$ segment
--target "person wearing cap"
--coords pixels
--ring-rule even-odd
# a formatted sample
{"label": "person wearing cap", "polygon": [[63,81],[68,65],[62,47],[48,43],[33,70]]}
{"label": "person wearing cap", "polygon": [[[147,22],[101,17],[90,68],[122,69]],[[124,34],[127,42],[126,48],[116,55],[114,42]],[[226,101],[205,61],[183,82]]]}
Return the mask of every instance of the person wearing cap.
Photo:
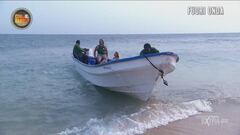
{"label": "person wearing cap", "polygon": [[83,56],[84,51],[80,46],[80,40],[77,40],[74,46],[73,51],[73,56],[78,59],[81,60],[82,54]]}
{"label": "person wearing cap", "polygon": [[146,43],[145,45],[144,43],[144,48],[140,53],[140,55],[150,54],[155,53],[159,53],[159,50],[155,49],[157,48],[151,47],[152,46],[148,43]]}
{"label": "person wearing cap", "polygon": [[108,59],[108,52],[107,48],[104,44],[104,40],[102,39],[99,40],[99,46],[98,44],[94,50],[94,58],[95,56],[97,58],[97,62],[100,64],[106,63]]}

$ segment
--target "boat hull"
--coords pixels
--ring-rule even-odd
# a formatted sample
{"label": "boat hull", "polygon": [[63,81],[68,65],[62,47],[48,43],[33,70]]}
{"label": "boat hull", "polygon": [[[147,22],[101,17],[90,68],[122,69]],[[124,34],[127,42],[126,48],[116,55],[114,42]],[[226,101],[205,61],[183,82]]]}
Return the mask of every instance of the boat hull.
{"label": "boat hull", "polygon": [[[147,59],[142,56],[138,56],[136,57],[123,59],[118,61],[116,61],[101,65],[89,65],[85,64],[74,58],[74,62],[77,70],[85,79],[89,81],[93,84],[97,86],[103,87],[113,91],[120,92],[125,94],[130,95],[142,100],[147,100],[150,96],[154,88],[155,84],[160,77],[161,74],[151,65]],[[161,55],[148,55],[149,60],[158,68],[164,71],[164,76],[174,71],[176,63],[178,60],[178,55],[171,53],[165,53],[167,54],[162,53]]]}

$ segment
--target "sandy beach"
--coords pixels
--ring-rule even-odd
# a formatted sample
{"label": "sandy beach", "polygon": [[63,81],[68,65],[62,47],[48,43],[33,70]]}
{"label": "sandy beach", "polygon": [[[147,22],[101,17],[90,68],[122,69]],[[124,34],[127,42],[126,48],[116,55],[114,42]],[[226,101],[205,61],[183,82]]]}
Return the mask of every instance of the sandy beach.
{"label": "sandy beach", "polygon": [[220,103],[214,104],[212,105],[213,109],[213,111],[208,113],[202,113],[198,115],[193,116],[186,119],[181,120],[170,123],[166,126],[162,126],[145,131],[147,132],[143,135],[239,135],[240,133],[240,118],[239,116],[240,112],[240,108],[239,104],[236,103],[231,101],[224,101],[224,103]]}

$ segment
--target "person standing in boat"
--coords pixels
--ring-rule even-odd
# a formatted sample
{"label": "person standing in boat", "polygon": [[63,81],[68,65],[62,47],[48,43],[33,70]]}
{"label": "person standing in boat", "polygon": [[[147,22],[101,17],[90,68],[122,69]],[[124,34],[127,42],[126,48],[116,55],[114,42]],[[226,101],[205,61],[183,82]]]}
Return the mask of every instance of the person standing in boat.
{"label": "person standing in boat", "polygon": [[73,56],[81,61],[82,56],[84,52],[84,51],[80,46],[80,40],[77,40],[73,49]]}
{"label": "person standing in boat", "polygon": [[155,49],[157,48],[151,47],[152,46],[148,43],[146,43],[145,45],[144,43],[144,48],[140,53],[140,55],[150,54],[155,53],[159,53],[159,50]]}
{"label": "person standing in boat", "polygon": [[108,58],[108,52],[107,48],[104,44],[104,40],[102,39],[99,40],[99,45],[96,46],[94,52],[94,57],[97,57],[97,60],[98,64],[102,64],[107,62]]}

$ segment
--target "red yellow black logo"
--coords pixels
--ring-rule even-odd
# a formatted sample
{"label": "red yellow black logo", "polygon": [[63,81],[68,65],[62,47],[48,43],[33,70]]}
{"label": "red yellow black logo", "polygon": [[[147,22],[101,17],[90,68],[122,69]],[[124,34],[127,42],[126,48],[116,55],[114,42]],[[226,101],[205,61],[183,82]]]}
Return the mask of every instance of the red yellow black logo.
{"label": "red yellow black logo", "polygon": [[22,29],[27,28],[29,25],[30,27],[30,25],[32,21],[32,16],[29,10],[28,10],[24,8],[20,8],[22,9],[18,9],[13,12],[12,17],[12,22],[15,27]]}

